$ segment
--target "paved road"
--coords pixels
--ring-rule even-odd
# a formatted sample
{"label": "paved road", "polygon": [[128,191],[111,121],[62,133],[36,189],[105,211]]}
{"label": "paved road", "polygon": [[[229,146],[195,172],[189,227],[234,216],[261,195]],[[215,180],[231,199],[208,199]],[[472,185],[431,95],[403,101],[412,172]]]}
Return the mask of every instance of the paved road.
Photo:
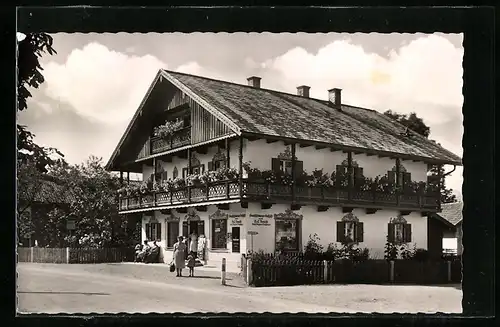
{"label": "paved road", "polygon": [[432,288],[409,286],[343,285],[264,288],[246,288],[240,278],[232,274],[228,276],[227,286],[222,286],[216,272],[198,271],[195,278],[176,278],[163,267],[153,266],[115,264],[88,265],[18,264],[18,311],[37,313],[146,313],[150,312],[165,313],[180,312],[184,313],[203,312],[277,312],[348,312],[461,312],[461,291],[452,287],[436,287]]}

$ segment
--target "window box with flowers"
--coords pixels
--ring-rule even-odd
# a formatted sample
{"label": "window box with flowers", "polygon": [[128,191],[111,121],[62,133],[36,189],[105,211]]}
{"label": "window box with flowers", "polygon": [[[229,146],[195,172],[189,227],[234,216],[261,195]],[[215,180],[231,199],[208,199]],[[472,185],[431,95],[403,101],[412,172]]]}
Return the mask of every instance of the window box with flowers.
{"label": "window box with flowers", "polygon": [[171,139],[171,138],[175,133],[183,128],[184,124],[183,120],[178,119],[174,121],[165,121],[165,123],[154,128],[153,133],[153,137],[158,137],[162,139]]}

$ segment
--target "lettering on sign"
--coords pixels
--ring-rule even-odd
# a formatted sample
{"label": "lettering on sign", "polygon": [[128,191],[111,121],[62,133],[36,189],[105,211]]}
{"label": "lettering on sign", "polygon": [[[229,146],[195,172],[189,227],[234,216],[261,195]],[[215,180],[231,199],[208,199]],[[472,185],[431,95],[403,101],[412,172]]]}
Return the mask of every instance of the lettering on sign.
{"label": "lettering on sign", "polygon": [[228,215],[229,221],[229,225],[232,226],[243,226],[243,222],[242,218],[245,218],[247,214],[243,213],[234,213]]}
{"label": "lettering on sign", "polygon": [[229,224],[232,226],[242,226],[243,224],[243,220],[238,218],[233,218],[231,219]]}
{"label": "lettering on sign", "polygon": [[268,220],[261,217],[259,218],[254,218],[252,224],[252,225],[257,226],[269,226],[271,225],[269,221]]}
{"label": "lettering on sign", "polygon": [[257,226],[269,226],[271,225],[268,219],[265,218],[271,218],[274,216],[271,214],[250,214],[250,217],[253,218],[252,225]]}

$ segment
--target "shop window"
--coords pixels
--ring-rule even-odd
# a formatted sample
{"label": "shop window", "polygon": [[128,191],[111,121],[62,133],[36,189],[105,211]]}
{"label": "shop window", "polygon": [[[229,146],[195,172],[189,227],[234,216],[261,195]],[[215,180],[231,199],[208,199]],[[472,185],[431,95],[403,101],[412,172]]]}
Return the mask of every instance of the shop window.
{"label": "shop window", "polygon": [[227,219],[213,219],[211,220],[212,228],[212,249],[226,249],[227,247]]}

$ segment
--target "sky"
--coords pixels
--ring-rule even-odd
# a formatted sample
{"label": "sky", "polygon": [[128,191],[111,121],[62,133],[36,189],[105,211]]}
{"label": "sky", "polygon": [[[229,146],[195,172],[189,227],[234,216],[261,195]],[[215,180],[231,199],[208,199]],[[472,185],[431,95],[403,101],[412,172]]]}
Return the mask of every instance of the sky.
{"label": "sky", "polygon": [[[255,75],[262,78],[261,87],[295,94],[298,85],[311,85],[310,96],[327,100],[327,90],[335,87],[342,88],[342,103],[374,109],[382,112],[389,109],[401,113],[415,112],[431,129],[430,137],[455,154],[462,156],[463,119],[462,114],[462,82],[463,34],[436,34],[320,33],[151,33],[147,34],[111,33],[53,33],[56,55],[44,55],[41,59],[45,81],[39,89],[31,90],[33,97],[28,100],[28,109],[18,114],[18,121],[35,134],[35,141],[39,144],[58,148],[72,164],[83,163],[91,154],[102,158],[106,163],[160,67],[161,68],[245,84],[247,77]],[[462,168],[458,167],[445,181],[460,198],[462,185]],[[452,169],[446,165],[446,172]]]}

